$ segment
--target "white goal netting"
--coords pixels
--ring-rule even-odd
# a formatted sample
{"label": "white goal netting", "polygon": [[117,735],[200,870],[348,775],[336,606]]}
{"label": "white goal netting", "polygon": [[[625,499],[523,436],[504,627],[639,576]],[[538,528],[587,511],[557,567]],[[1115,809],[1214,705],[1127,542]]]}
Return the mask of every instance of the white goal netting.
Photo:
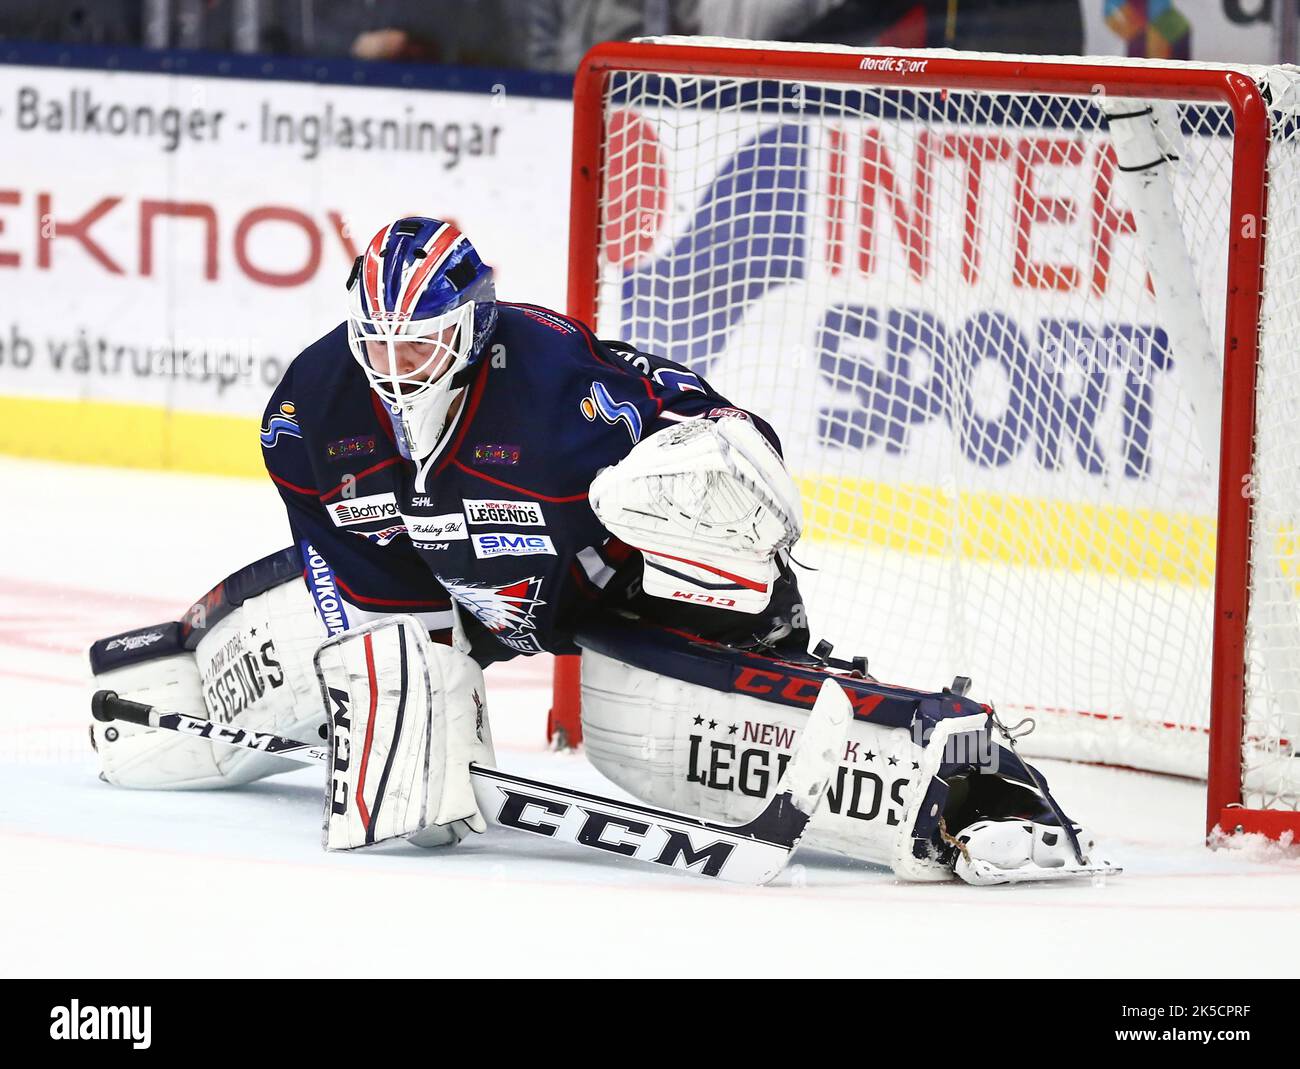
{"label": "white goal netting", "polygon": [[[613,71],[606,81],[598,237],[597,331],[682,362],[776,426],[804,495],[805,534],[796,551],[814,635],[834,640],[839,655],[866,654],[878,678],[937,687],[964,673],[1007,719],[1036,718],[1030,751],[1204,777],[1208,737],[1219,485],[1217,441],[1232,228],[1264,223],[1230,218],[1235,121],[1227,105],[1108,97],[1104,84],[1079,95],[1039,92],[1029,74],[1022,88],[849,84],[828,80]],[[1265,285],[1254,476],[1241,489],[1256,505],[1244,744],[1248,804],[1297,809],[1300,782],[1290,750],[1299,728],[1300,609],[1294,512],[1300,503],[1300,186],[1294,121],[1275,98],[1290,76],[1274,70]],[[1155,143],[1168,162],[1140,189],[1125,159]],[[1118,118],[1145,109],[1127,148],[1118,142]],[[1170,210],[1159,220],[1161,182]]]}

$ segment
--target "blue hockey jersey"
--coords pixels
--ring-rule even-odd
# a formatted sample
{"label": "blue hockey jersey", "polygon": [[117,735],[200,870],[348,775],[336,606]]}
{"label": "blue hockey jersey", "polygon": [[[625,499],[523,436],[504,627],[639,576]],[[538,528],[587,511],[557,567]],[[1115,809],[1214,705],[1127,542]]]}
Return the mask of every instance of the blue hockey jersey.
{"label": "blue hockey jersey", "polygon": [[[721,639],[770,631],[773,615],[788,614],[798,592],[788,574],[766,618],[640,596],[640,554],[612,538],[589,507],[587,490],[598,471],[621,460],[643,437],[686,418],[712,418],[739,412],[689,369],[617,342],[600,341],[584,324],[543,307],[499,302],[499,322],[437,452],[415,464],[398,454],[390,420],[350,352],[343,324],[310,346],[293,361],[266,408],[261,437],[267,469],[283,498],[316,606],[331,635],[374,616],[398,612],[418,615],[438,640],[449,641],[452,601],[456,601],[479,663],[541,652],[572,654],[575,628],[601,606],[637,604],[659,622],[676,623]],[[776,434],[759,416],[744,413],[780,449]]]}

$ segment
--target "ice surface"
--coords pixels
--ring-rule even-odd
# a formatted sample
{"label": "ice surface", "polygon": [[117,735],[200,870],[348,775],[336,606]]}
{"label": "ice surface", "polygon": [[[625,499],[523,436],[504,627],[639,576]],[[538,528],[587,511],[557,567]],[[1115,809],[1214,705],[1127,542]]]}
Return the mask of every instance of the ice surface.
{"label": "ice surface", "polygon": [[[830,855],[801,853],[777,886],[753,890],[629,866],[524,836],[494,831],[452,851],[431,853],[398,846],[366,854],[327,857],[320,848],[320,771],[309,768],[229,792],[154,793],[117,790],[99,782],[87,739],[89,678],[84,649],[96,636],[169,619],[229,571],[285,543],[287,528],[271,485],[212,477],[131,472],[0,459],[6,498],[0,580],[0,973],[8,976],[295,975],[991,976],[1295,975],[1300,972],[1300,861],[1275,848],[1208,851],[1201,843],[1204,787],[1186,780],[1048,761],[1042,763],[1064,805],[1090,823],[1128,873],[1107,883],[1006,888],[902,884],[885,871]],[[549,661],[534,657],[488,671],[493,726],[502,768],[613,793],[580,755],[551,753],[543,746]]]}

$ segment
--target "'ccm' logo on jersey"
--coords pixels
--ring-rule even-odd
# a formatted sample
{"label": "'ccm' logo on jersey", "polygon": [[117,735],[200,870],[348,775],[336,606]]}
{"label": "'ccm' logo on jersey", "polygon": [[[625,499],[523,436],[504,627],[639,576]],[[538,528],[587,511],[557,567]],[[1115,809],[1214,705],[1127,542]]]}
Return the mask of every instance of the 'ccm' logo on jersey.
{"label": "'ccm' logo on jersey", "polygon": [[334,502],[326,507],[336,528],[381,520],[393,520],[399,516],[395,496],[391,493],[384,493]]}
{"label": "'ccm' logo on jersey", "polygon": [[498,533],[483,533],[473,535],[473,545],[476,556],[481,559],[504,555],[527,555],[542,554],[557,555],[550,536],[519,534],[500,532]]}
{"label": "'ccm' logo on jersey", "polygon": [[465,540],[468,536],[464,516],[460,513],[451,513],[438,516],[416,518],[407,516],[407,530],[411,541],[420,543],[451,540]]}
{"label": "'ccm' logo on jersey", "polygon": [[525,501],[474,500],[463,499],[468,521],[471,525],[494,524],[509,524],[525,526],[541,526],[545,524],[540,504],[536,502]]}

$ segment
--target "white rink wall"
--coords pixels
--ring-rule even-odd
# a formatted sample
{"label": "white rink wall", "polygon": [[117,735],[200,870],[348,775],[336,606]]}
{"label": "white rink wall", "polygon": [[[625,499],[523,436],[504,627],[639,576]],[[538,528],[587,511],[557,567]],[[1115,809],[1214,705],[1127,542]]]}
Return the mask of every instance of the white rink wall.
{"label": "white rink wall", "polygon": [[571,115],[566,79],[555,79],[551,96],[538,96],[538,77],[479,74],[472,90],[268,79],[0,64],[0,273],[5,293],[0,320],[0,452],[242,475],[260,472],[255,430],[267,397],[296,353],[342,320],[344,284],[354,258],[382,225],[401,214],[421,214],[454,220],[495,268],[501,297],[564,306]]}

